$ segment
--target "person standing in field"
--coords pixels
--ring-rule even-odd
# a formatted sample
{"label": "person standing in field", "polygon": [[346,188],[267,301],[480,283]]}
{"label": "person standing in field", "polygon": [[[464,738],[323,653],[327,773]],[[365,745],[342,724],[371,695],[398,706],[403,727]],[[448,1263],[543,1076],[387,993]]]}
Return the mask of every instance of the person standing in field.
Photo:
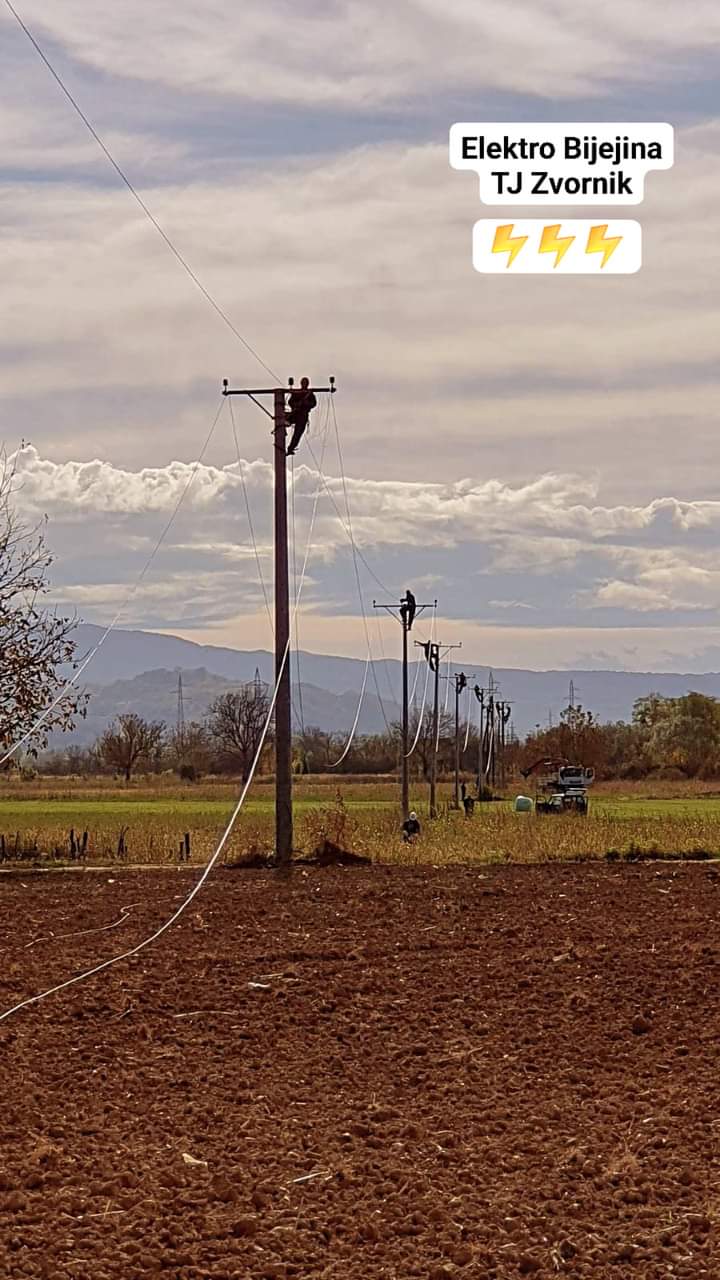
{"label": "person standing in field", "polygon": [[420,835],[421,827],[416,812],[412,811],[402,825],[403,842],[412,842]]}

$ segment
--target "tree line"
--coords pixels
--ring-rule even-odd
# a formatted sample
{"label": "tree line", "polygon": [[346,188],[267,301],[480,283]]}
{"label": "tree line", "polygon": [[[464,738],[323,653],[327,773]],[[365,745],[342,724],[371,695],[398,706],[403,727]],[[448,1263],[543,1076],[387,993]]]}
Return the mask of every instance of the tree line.
{"label": "tree line", "polygon": [[[631,722],[602,722],[581,706],[567,707],[554,727],[535,729],[522,740],[511,734],[506,745],[504,767],[497,775],[519,782],[523,771],[542,759],[564,760],[594,768],[598,779],[634,780],[652,775],[706,779],[720,776],[720,701],[693,691],[678,699],[651,694],[635,702]],[[188,781],[212,774],[248,777],[269,711],[269,692],[255,683],[215,698],[204,721],[191,721],[180,729],[130,713],[119,715],[89,748],[74,745],[41,754],[35,768],[49,774],[119,774],[129,781],[135,774],[171,770]],[[401,724],[392,722],[383,733],[356,736],[347,752],[347,735],[310,727],[293,738],[293,764],[296,774],[392,775],[398,770],[401,745]],[[415,779],[428,779],[434,742],[431,712],[414,709],[410,716],[410,742],[417,741],[410,765]],[[464,777],[475,778],[478,770],[479,745],[476,727],[460,724],[460,767]],[[454,725],[450,716],[441,716],[437,743],[439,776],[450,776],[454,767]],[[273,771],[273,737],[271,724],[259,763],[260,773]]]}

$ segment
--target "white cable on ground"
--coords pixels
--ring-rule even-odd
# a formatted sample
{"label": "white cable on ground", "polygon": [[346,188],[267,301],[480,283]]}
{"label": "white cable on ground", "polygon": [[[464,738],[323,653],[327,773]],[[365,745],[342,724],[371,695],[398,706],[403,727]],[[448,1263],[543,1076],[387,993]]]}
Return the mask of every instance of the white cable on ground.
{"label": "white cable on ground", "polygon": [[0,1023],[15,1013],[97,974],[123,960],[134,956],[158,939],[183,913],[206,881],[229,837],[253,779],[274,710],[281,677],[287,657],[288,643],[272,697],[259,745],[252,763],[250,773],[235,808],[215,851],[199,879],[185,899],[168,920],[150,935],[135,946],[101,963],[16,1004],[0,1014]]}
{"label": "white cable on ground", "polygon": [[219,419],[223,409],[222,399],[197,460],[169,518],[135,582],[127,593],[116,613],[97,642],[53,699],[26,733],[11,745],[0,758],[0,766],[7,762],[38,730],[84,672],[114,629],[144,580],[154,560],[173,524],[186,497],[209,446]]}
{"label": "white cable on ground", "polygon": [[[140,952],[153,943],[174,924],[187,908],[203,886],[216,863],[228,840],[254,777],[273,715],[281,680],[289,654],[290,642],[288,637],[259,743],[250,768],[250,773],[228,823],[214,852],[198,880],[184,900],[171,916],[150,935],[135,946],[33,996],[22,1000],[0,1014],[0,1022],[4,1021],[16,1012],[38,1003],[47,997],[79,983]],[[304,582],[312,540],[321,485],[317,484],[302,572],[295,606],[297,609]]]}
{"label": "white cable on ground", "polygon": [[177,261],[217,314],[254,359],[279,383],[279,377],[262,359],[258,353],[242,335],[216,300],[199,278],[186,259],[173,242],[116,160],[50,61],[43,49],[10,0],[5,0],[6,7],[26,36],[64,95],[97,144],[114,170],[165,243]]}

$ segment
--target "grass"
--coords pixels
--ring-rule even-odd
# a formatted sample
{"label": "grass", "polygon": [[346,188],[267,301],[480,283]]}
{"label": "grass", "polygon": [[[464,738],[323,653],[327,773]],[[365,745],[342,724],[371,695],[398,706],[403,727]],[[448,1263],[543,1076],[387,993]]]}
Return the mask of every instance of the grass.
{"label": "grass", "polygon": [[[442,813],[434,823],[426,818],[426,787],[415,785],[410,795],[424,825],[421,839],[409,847],[400,840],[397,785],[387,781],[369,783],[351,779],[298,779],[295,790],[296,847],[307,855],[325,839],[378,860],[446,864],[463,862],[546,861],[616,856],[720,854],[720,794],[716,785],[679,783],[665,784],[600,785],[593,792],[589,817],[516,815],[509,800],[478,806],[471,821],[447,807],[452,788],[446,783],[441,787]],[[238,796],[239,783],[213,780],[191,787],[163,777],[134,783],[128,788],[104,780],[40,779],[27,783],[5,779],[0,786],[0,857],[5,840],[5,857],[68,858],[71,847],[71,829],[77,839],[87,830],[87,861],[114,861],[122,835],[126,857],[133,862],[176,862],[183,834],[190,831],[192,861],[205,861],[213,851]],[[272,849],[274,816],[272,783],[262,779],[252,790],[225,852],[229,862],[251,853]]]}

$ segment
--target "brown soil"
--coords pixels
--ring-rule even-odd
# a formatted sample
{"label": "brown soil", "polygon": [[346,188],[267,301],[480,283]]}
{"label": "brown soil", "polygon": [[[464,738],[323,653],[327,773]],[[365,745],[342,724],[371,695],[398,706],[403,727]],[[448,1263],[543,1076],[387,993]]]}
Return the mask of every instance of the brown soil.
{"label": "brown soil", "polygon": [[[335,1280],[550,1277],[717,1278],[720,1274],[718,987],[720,875],[714,866],[580,866],[490,869],[297,869],[289,880],[272,871],[218,876],[197,898],[184,918],[147,952],[0,1024],[3,1082],[0,1112],[0,1277],[40,1280],[222,1280],[331,1277]],[[134,943],[175,908],[193,873],[109,873],[105,876],[8,878],[0,883],[1,1007]],[[124,922],[107,931],[61,937],[114,923],[127,907]]]}

